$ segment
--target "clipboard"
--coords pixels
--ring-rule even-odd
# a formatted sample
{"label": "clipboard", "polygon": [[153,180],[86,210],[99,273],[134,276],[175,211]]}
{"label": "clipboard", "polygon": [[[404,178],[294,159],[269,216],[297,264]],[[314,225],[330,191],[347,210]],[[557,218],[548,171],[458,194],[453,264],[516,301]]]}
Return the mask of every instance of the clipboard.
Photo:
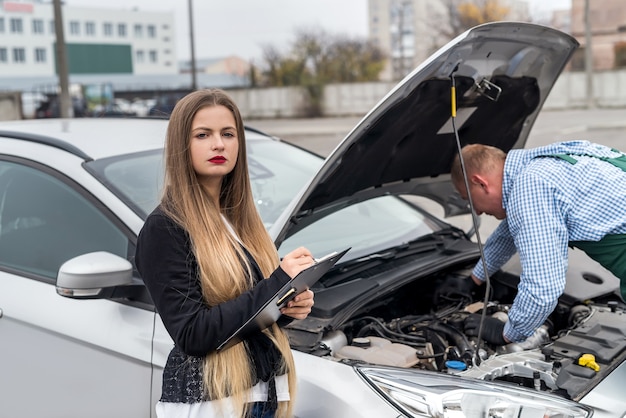
{"label": "clipboard", "polygon": [[280,309],[284,306],[298,294],[311,287],[327,272],[335,265],[337,261],[349,251],[351,247],[342,251],[331,253],[319,259],[311,266],[302,271],[286,284],[269,299],[261,308],[230,336],[218,346],[217,351],[220,352],[240,342],[249,333],[267,328],[277,321],[281,315]]}

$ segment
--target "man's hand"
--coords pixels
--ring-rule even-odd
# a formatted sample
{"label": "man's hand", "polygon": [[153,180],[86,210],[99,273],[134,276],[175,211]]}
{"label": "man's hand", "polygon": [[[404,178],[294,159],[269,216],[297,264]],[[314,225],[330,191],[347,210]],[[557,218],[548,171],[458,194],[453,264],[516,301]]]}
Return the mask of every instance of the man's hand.
{"label": "man's hand", "polygon": [[[482,338],[489,343],[500,346],[508,343],[503,336],[503,331],[505,323],[496,318],[490,317],[485,317],[482,330]],[[477,337],[479,330],[481,318],[481,314],[471,314],[465,319],[464,328],[465,326],[465,331],[468,336]]]}

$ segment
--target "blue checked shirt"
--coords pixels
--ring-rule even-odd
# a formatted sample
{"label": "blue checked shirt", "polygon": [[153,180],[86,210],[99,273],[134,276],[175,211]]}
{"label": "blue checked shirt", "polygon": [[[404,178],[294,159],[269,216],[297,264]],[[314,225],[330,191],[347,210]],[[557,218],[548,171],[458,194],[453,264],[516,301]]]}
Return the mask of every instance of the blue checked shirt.
{"label": "blue checked shirt", "polygon": [[[531,149],[513,150],[508,153],[505,161],[502,192],[506,216],[487,240],[483,251],[490,276],[506,263],[515,253],[519,253],[522,269],[518,292],[510,311],[503,335],[511,341],[521,341],[531,335],[546,319],[556,306],[559,298],[565,287],[569,241],[597,241],[609,234],[626,234],[626,172],[609,163],[588,155],[613,158],[620,155],[607,147],[585,141],[569,141]],[[537,158],[554,154],[570,154],[578,161],[572,164],[560,158]],[[472,271],[475,276],[483,280],[485,276],[481,260]]]}

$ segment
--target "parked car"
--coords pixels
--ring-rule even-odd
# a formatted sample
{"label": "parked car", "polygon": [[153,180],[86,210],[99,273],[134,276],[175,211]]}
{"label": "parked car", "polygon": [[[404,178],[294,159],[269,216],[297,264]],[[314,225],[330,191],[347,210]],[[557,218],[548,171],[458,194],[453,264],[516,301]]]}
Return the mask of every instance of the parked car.
{"label": "parked car", "polygon": [[154,107],[156,103],[156,99],[135,99],[130,105],[130,110],[135,112],[138,117],[144,117],[148,116],[150,109]]}
{"label": "parked car", "polygon": [[22,108],[22,112],[23,118],[27,119],[31,119],[36,117],[36,111],[39,106],[43,102],[47,100],[47,96],[45,94],[37,92],[31,92],[25,91],[21,93]]}
{"label": "parked car", "polygon": [[[523,146],[549,92],[577,45],[573,37],[546,27],[523,23],[502,22],[482,25],[461,35],[410,74],[368,113],[326,159],[251,128],[246,131],[251,181],[261,215],[281,254],[303,244],[318,255],[353,247],[315,286],[315,304],[308,318],[287,326],[298,373],[297,417],[598,417],[622,417],[626,408],[620,385],[626,378],[626,307],[617,294],[619,282],[604,270],[568,271],[567,287],[549,321],[525,342],[495,348],[464,334],[462,324],[468,304],[476,309],[482,302],[439,289],[447,277],[468,275],[481,250],[470,234],[433,215],[420,203],[423,197],[439,203],[448,215],[467,214],[468,206],[453,189],[448,173],[458,137],[461,143],[480,141],[506,149]],[[14,417],[152,417],[161,389],[161,373],[172,343],[133,264],[135,240],[145,218],[157,204],[162,178],[163,142],[168,121],[155,119],[91,119],[61,120],[51,119],[0,123],[0,404],[3,415]],[[490,314],[504,315],[515,296],[520,267],[514,260],[492,278],[493,290],[486,308]]]}
{"label": "parked car", "polygon": [[128,107],[123,107],[116,103],[112,103],[107,105],[96,108],[91,114],[91,116],[96,117],[122,118],[129,117],[136,117],[137,113]]}
{"label": "parked car", "polygon": [[168,118],[175,106],[179,99],[185,95],[182,93],[169,93],[157,97],[152,107],[149,108],[148,115],[149,117]]}
{"label": "parked car", "polygon": [[[60,103],[60,99],[58,95],[43,95],[36,108],[34,114],[35,118],[59,118],[61,112]],[[87,110],[86,103],[82,97],[72,96],[70,98],[72,105],[73,117],[82,117],[86,116]]]}

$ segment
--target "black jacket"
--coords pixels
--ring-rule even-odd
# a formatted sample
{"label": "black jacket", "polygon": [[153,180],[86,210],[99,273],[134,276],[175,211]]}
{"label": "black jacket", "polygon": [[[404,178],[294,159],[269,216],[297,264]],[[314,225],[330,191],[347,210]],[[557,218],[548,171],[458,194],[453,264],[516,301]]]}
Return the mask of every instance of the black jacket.
{"label": "black jacket", "polygon": [[[208,307],[203,299],[200,284],[197,277],[198,265],[192,250],[188,233],[157,208],[148,217],[138,237],[135,261],[139,272],[175,345],[168,359],[164,372],[162,401],[191,403],[203,400],[202,385],[202,366],[204,356],[215,349],[250,317],[291,278],[279,266],[268,279],[264,279],[258,265],[246,250],[253,271],[255,284],[253,289],[242,294],[236,298],[213,307]],[[261,331],[247,338],[245,342],[255,364],[257,379],[267,381],[274,377],[281,354]]]}

